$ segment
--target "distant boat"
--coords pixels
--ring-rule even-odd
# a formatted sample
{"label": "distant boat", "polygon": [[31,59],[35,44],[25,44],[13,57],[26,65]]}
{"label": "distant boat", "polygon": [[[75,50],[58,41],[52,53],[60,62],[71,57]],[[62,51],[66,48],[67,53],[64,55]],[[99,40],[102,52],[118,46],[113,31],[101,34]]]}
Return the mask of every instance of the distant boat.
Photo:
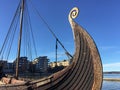
{"label": "distant boat", "polygon": [[[72,9],[69,14],[69,21],[72,28],[74,37],[75,45],[76,47],[74,56],[73,56],[71,64],[67,67],[62,70],[51,75],[47,77],[40,79],[32,81],[27,82],[19,80],[17,80],[13,78],[10,79],[10,78],[3,77],[2,80],[4,82],[9,82],[8,84],[4,84],[0,85],[0,90],[100,90],[102,86],[102,77],[103,79],[102,72],[102,65],[99,53],[94,41],[88,33],[80,26],[72,19],[74,19],[76,18],[79,12],[78,8],[76,7]],[[22,0],[21,9],[22,7],[21,14],[21,24],[22,22],[22,18],[23,14],[22,10],[24,9],[24,0]],[[18,51],[18,58],[20,57],[19,55],[20,51]],[[22,28],[20,28],[21,31]],[[19,43],[20,44],[21,40]],[[23,26],[19,26],[21,27]]]}

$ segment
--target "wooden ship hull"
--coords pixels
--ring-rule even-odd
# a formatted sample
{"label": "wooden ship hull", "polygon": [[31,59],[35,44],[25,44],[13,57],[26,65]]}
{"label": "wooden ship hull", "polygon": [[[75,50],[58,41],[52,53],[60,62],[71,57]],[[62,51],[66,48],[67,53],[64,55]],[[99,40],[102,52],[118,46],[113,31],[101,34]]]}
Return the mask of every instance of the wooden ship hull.
{"label": "wooden ship hull", "polygon": [[51,75],[48,77],[41,79],[35,80],[37,81],[24,82],[16,84],[10,84],[2,85],[0,86],[0,90],[100,90],[102,86],[102,65],[99,53],[94,41],[88,33],[80,26],[73,20],[78,14],[78,10],[77,8],[73,8],[70,13],[69,16],[69,21],[71,25],[73,32],[74,36],[75,46],[76,46],[75,53],[72,59],[72,63],[67,67],[60,71]]}

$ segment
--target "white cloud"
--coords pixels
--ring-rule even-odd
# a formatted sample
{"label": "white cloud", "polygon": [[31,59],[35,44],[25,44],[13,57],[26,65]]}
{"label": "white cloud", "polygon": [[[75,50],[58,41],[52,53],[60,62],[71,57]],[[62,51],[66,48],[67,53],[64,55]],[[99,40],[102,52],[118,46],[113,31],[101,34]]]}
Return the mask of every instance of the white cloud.
{"label": "white cloud", "polygon": [[103,64],[103,71],[120,71],[120,62],[116,62],[118,63],[115,63]]}
{"label": "white cloud", "polygon": [[112,63],[108,64],[103,64],[103,67],[118,67],[119,66],[120,68],[120,62],[116,63]]}

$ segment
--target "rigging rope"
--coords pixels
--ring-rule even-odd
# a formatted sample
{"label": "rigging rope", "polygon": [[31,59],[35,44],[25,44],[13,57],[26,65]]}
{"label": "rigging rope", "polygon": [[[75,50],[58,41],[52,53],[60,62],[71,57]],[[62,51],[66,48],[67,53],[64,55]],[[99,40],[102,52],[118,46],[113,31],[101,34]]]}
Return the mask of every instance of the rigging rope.
{"label": "rigging rope", "polygon": [[[32,35],[31,35],[33,40],[31,41],[33,41],[33,45],[35,50],[36,58],[37,56],[37,54],[36,45],[34,37],[33,30],[31,24],[32,23],[29,23],[30,29]],[[27,7],[28,16],[28,20],[31,22],[30,16],[28,10],[28,9]]]}
{"label": "rigging rope", "polygon": [[[4,42],[0,51],[0,55],[1,57],[0,58],[3,59],[3,56],[5,52],[5,49],[7,45],[9,38],[10,40],[9,36],[10,38],[10,33],[12,33],[12,28],[15,22],[16,18],[17,15],[20,7],[19,8],[20,4],[20,1],[19,4],[17,8],[14,16],[11,24],[6,36]],[[9,40],[9,42],[10,42],[10,41]],[[10,49],[10,48],[9,47],[9,49]],[[8,53],[8,55],[9,55],[9,54]]]}
{"label": "rigging rope", "polygon": [[[10,47],[9,45],[8,50],[7,61],[8,59],[11,49],[13,42],[15,34],[17,27],[18,22],[17,24],[16,22],[16,26],[15,24],[13,31],[13,35],[11,35]],[[19,19],[18,17],[17,20]]]}
{"label": "rigging rope", "polygon": [[[17,8],[14,16],[12,22],[8,31],[2,47],[0,51],[0,59],[1,57],[3,58],[5,51],[7,52],[7,56],[6,56],[7,58],[7,60],[10,54],[11,49],[13,41],[17,27],[18,22],[17,24],[17,22],[20,16],[21,15],[17,13],[19,12],[20,14],[20,10],[19,9],[21,8],[21,4],[20,6],[22,0],[21,0]],[[30,21],[30,17],[29,12],[27,7],[24,9],[26,10],[25,13],[26,11],[24,18],[25,19],[26,17],[26,24],[28,24],[29,28],[26,28],[31,30],[29,31],[30,30],[26,31],[27,32],[25,36],[27,36],[28,34],[29,39],[26,38],[26,43],[29,43],[27,44],[26,44],[26,48],[28,44],[28,50],[32,50],[29,48],[33,48],[31,46],[30,34],[31,32],[31,37],[33,42],[33,46],[35,51],[36,58],[37,57],[37,53],[35,41],[32,28],[31,23],[29,23]],[[39,20],[40,18],[47,27],[50,32],[56,40],[56,43],[59,43],[61,46],[65,51],[65,53],[67,56],[72,58],[73,57],[66,49],[55,34],[50,27],[43,17],[42,17],[38,11],[34,6],[31,1],[32,0],[28,0],[31,2],[31,6],[33,7],[33,11],[39,16]],[[30,56],[32,56],[32,51],[29,52]],[[9,42],[9,45],[6,50],[6,47]],[[27,54],[27,48],[26,50],[26,56]],[[57,60],[57,57],[56,58]]]}
{"label": "rigging rope", "polygon": [[[25,18],[24,23],[26,22],[27,25],[24,25],[29,27],[26,27],[26,35],[27,33],[26,37],[28,34],[28,36],[27,40],[26,45],[28,45],[28,51],[29,49],[28,53],[31,58],[31,60],[33,60],[32,57],[32,48],[34,50],[36,58],[37,56],[37,52],[35,40],[32,27],[31,22],[31,20],[28,7],[27,4],[26,2],[25,5],[26,3],[25,7],[26,5],[25,10],[24,16],[25,14],[24,18],[24,20]],[[32,42],[31,43],[31,41],[32,41]]]}
{"label": "rigging rope", "polygon": [[44,23],[48,29],[54,37],[62,47],[65,51],[66,53],[66,55],[70,56],[72,59],[73,57],[66,49],[63,45],[55,34],[50,27],[43,17],[42,17],[38,11],[34,6],[31,1],[32,0],[29,0],[31,4],[31,5],[36,13],[39,17]]}
{"label": "rigging rope", "polygon": [[[24,36],[25,39],[24,39],[24,46],[27,48],[25,50],[26,51],[26,56],[29,56],[29,53],[30,53],[31,49],[29,48],[31,45],[30,45],[31,44],[31,40],[30,40],[30,32],[29,32],[29,27],[27,27],[29,24],[28,23],[29,21],[28,20],[27,17],[29,16],[27,15],[27,10],[26,10],[26,7],[24,7],[24,20],[23,20],[23,24],[24,26],[23,27],[24,27],[24,31],[25,31]],[[32,59],[31,54],[30,57]],[[26,3],[25,3],[26,4]],[[26,5],[25,6],[26,6]],[[26,41],[25,41],[26,40]],[[29,50],[29,51],[28,50]],[[28,51],[28,52],[27,51]]]}

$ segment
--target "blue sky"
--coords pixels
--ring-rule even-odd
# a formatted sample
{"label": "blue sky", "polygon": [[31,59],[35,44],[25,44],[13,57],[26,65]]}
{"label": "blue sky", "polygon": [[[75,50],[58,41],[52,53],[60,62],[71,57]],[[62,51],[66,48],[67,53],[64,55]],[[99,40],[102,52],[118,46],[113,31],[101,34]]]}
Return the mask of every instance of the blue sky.
{"label": "blue sky", "polygon": [[[68,51],[72,54],[74,54],[74,44],[72,32],[68,20],[68,16],[69,12],[72,8],[76,6],[80,9],[80,13],[76,21],[78,23],[86,29],[94,39],[96,43],[100,53],[103,65],[104,71],[120,71],[120,41],[119,43],[120,33],[120,0],[70,0],[72,1],[66,0],[39,0],[32,0],[33,3],[43,17],[60,40]],[[55,40],[46,27],[45,24],[38,19],[36,19],[37,16],[32,15],[34,18],[32,18],[33,22],[33,26],[35,29],[35,37],[37,42],[39,42],[39,48],[37,45],[38,56],[45,55],[49,56],[49,57],[53,62],[55,59],[55,52],[54,54],[55,48]],[[0,49],[2,46],[2,44],[5,37],[7,31],[9,27],[15,11],[18,4],[19,0],[1,0],[0,7]],[[64,56],[64,51],[59,45],[58,51],[59,55],[59,59],[61,57],[65,57],[66,59],[66,56]],[[30,12],[33,13],[33,11],[31,8]],[[38,38],[39,35],[39,40]]]}

